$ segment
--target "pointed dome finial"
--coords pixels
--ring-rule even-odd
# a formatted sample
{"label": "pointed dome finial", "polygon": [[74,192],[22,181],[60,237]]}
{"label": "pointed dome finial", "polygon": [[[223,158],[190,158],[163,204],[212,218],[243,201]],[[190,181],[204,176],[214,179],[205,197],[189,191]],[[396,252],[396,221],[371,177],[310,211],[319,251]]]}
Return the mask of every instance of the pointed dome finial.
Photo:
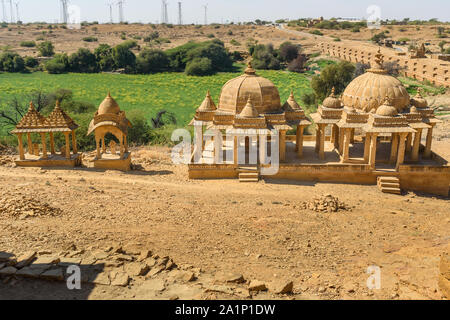
{"label": "pointed dome finial", "polygon": [[335,97],[335,88],[333,85],[331,92],[330,97]]}
{"label": "pointed dome finial", "polygon": [[35,109],[35,107],[33,101],[30,101],[29,107],[29,111],[34,111]]}
{"label": "pointed dome finial", "polygon": [[257,72],[253,69],[252,62],[250,59],[248,63],[247,62],[247,67],[245,71],[245,74],[251,75],[255,75],[256,73]]}
{"label": "pointed dome finial", "polygon": [[60,101],[58,98],[56,101],[55,108],[58,108],[59,110],[60,106]]}

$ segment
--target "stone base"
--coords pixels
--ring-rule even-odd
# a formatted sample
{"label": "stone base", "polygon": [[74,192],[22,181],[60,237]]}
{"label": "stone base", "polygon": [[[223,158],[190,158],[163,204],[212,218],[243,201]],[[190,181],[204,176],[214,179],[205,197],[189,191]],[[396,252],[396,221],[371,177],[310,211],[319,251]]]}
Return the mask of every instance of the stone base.
{"label": "stone base", "polygon": [[75,167],[81,165],[81,154],[76,154],[71,156],[70,160],[60,155],[49,155],[47,160],[36,156],[29,156],[33,158],[23,160],[17,159],[15,161],[16,165],[22,167]]}
{"label": "stone base", "polygon": [[122,159],[118,158],[116,159],[113,157],[106,155],[107,156],[101,159],[94,159],[94,167],[98,169],[113,170],[126,171],[130,171],[131,169],[131,152],[129,152],[124,154],[124,158]]}

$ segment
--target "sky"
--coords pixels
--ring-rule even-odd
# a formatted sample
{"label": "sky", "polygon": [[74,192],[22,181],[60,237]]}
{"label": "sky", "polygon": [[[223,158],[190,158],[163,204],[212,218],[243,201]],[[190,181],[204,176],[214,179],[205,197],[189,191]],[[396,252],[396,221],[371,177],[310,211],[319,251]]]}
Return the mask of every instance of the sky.
{"label": "sky", "polygon": [[[450,21],[450,0],[327,0],[168,0],[169,23],[178,23],[178,1],[182,1],[183,23],[204,23],[204,5],[208,4],[208,23],[216,23],[252,21],[258,19],[272,21],[283,18],[293,19],[311,17],[322,17],[368,18],[367,8],[372,5],[377,5],[380,9],[381,19],[401,19],[405,18],[426,20],[437,17],[440,21]],[[19,18],[24,22],[46,21],[53,23],[60,21],[60,0],[12,0],[14,20],[16,19],[16,12],[14,3],[19,2]],[[125,0],[124,9],[125,20],[131,22],[156,23],[161,21],[161,0]],[[70,0],[68,4],[80,7],[81,21],[89,21],[108,22],[110,18],[108,3],[117,3],[117,0]],[[113,21],[117,23],[119,19],[118,6],[113,4]],[[10,0],[4,0],[6,9],[7,21],[10,21]],[[0,17],[4,17],[1,10]]]}

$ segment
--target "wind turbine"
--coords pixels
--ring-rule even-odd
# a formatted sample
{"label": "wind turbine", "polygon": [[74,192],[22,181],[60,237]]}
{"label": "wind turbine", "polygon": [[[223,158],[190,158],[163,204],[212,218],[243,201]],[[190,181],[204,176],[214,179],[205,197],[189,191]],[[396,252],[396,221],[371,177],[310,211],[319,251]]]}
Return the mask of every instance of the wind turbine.
{"label": "wind turbine", "polygon": [[11,14],[10,21],[12,23],[14,23],[14,19],[13,6],[12,0],[9,0],[10,6],[10,16]]}
{"label": "wind turbine", "polygon": [[15,2],[16,10],[16,14],[17,22],[18,24],[20,20],[19,7],[19,2]]}
{"label": "wind turbine", "polygon": [[123,0],[119,0],[117,3],[119,10],[119,19],[120,23],[123,23],[124,21],[124,17],[123,6],[125,1]]}
{"label": "wind turbine", "polygon": [[6,11],[5,4],[5,0],[2,0],[2,8],[3,18],[3,22],[6,22]]}
{"label": "wind turbine", "polygon": [[108,2],[107,5],[109,8],[110,19],[110,23],[113,24],[113,7],[114,3],[112,2]]}
{"label": "wind turbine", "polygon": [[204,5],[203,4],[204,12],[204,24],[207,25],[208,23],[207,16],[208,4]]}

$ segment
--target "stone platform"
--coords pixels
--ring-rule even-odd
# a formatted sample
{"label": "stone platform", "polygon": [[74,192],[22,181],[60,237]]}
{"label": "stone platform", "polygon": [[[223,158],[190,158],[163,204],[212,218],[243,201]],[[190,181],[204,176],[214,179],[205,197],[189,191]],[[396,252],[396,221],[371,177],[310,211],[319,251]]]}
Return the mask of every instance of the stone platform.
{"label": "stone platform", "polygon": [[129,171],[131,170],[131,152],[127,152],[129,153],[125,153],[123,159],[120,158],[120,155],[114,155],[110,153],[106,153],[102,154],[102,158],[100,159],[95,158],[93,161],[94,165],[95,168],[100,169],[110,170]]}
{"label": "stone platform", "polygon": [[45,159],[41,156],[29,155],[27,154],[25,160],[16,159],[15,162],[17,166],[24,167],[75,167],[81,165],[81,155],[79,154],[71,155],[70,160],[63,156],[55,154],[53,155],[49,155],[47,159]]}

